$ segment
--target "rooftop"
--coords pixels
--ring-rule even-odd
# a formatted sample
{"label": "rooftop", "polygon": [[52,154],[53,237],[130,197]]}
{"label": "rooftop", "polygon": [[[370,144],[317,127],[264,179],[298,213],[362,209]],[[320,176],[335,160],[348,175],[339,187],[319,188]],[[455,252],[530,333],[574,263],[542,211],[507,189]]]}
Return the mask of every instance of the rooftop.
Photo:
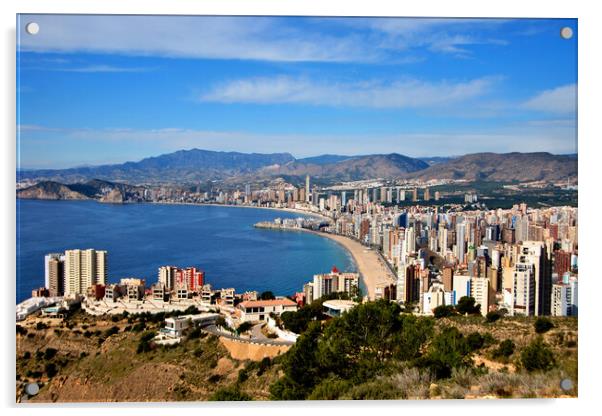
{"label": "rooftop", "polygon": [[347,310],[357,305],[357,304],[358,303],[351,300],[333,299],[335,300],[330,300],[323,302],[323,306],[330,309],[339,310]]}
{"label": "rooftop", "polygon": [[283,298],[279,299],[267,300],[247,301],[241,302],[240,305],[246,308],[251,307],[255,307],[278,306],[297,306],[297,303],[287,298]]}

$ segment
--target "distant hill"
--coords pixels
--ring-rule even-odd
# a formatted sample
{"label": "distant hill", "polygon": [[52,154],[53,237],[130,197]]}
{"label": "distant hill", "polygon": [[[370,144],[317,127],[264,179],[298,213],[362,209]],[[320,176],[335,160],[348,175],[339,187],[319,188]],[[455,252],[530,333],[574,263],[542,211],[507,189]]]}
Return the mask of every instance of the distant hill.
{"label": "distant hill", "polygon": [[[311,175],[316,183],[327,185],[342,181],[351,181],[380,178],[393,179],[397,178],[436,179],[455,179],[497,181],[533,181],[537,180],[554,181],[577,177],[577,155],[553,155],[549,153],[478,153],[455,157],[441,157],[413,158],[395,153],[352,156],[327,154],[313,157],[297,159],[288,153],[261,154],[257,153],[221,152],[191,149],[121,164],[54,170],[18,170],[17,178],[50,182],[38,189],[24,189],[22,195],[37,194],[47,197],[68,198],[72,191],[89,198],[96,198],[107,195],[110,190],[117,189],[111,198],[118,200],[120,196],[129,201],[140,190],[123,188],[136,184],[196,184],[207,181],[219,181],[234,185],[258,181],[269,181],[276,178],[289,178],[301,183],[305,175]],[[59,183],[71,183],[67,189],[57,189]]]}
{"label": "distant hill", "polygon": [[492,181],[535,181],[539,180],[554,181],[577,177],[577,158],[571,155],[555,155],[543,152],[533,153],[519,153],[515,152],[502,154],[492,153],[476,153],[455,158],[447,162],[433,165],[426,169],[407,176],[423,180],[438,179],[458,179]]}
{"label": "distant hill", "polygon": [[121,164],[54,170],[23,170],[18,172],[19,179],[35,179],[50,180],[62,182],[79,182],[97,178],[110,181],[119,181],[131,183],[164,182],[195,182],[211,179],[222,179],[227,177],[249,173],[266,166],[284,164],[294,160],[293,156],[287,153],[261,154],[257,153],[219,152],[196,149],[190,149],[144,159],[138,162],[128,162]]}
{"label": "distant hill", "polygon": [[429,166],[423,161],[394,153],[384,155],[376,155],[356,156],[332,163],[325,164],[309,163],[303,162],[303,159],[294,161],[280,166],[268,167],[261,170],[259,174],[268,175],[280,175],[303,176],[307,174],[319,178],[326,178],[332,181],[350,181],[377,178],[396,178],[411,172],[419,171]]}
{"label": "distant hill", "polygon": [[418,159],[423,161],[429,165],[430,166],[442,163],[445,163],[450,161],[454,159],[454,157],[440,157],[436,156],[434,157],[422,157],[418,158]]}
{"label": "distant hill", "polygon": [[89,199],[89,197],[79,192],[72,190],[66,185],[52,181],[43,181],[24,189],[17,190],[17,198],[30,199],[59,200],[82,200]]}
{"label": "distant hill", "polygon": [[29,187],[17,190],[17,197],[23,199],[71,200],[78,200],[97,199],[102,202],[117,203],[136,200],[142,196],[143,188],[130,185],[94,179],[84,183],[77,183],[67,185],[52,181],[43,181]]}
{"label": "distant hill", "polygon": [[308,164],[323,165],[329,164],[336,163],[356,157],[357,156],[348,156],[327,154],[317,156],[298,159],[295,161],[302,163]]}

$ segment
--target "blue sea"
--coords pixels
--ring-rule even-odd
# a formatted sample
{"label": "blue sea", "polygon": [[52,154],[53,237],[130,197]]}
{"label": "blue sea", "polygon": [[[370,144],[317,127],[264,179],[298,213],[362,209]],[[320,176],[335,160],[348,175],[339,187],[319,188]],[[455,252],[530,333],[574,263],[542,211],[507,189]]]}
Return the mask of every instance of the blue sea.
{"label": "blue sea", "polygon": [[259,229],[254,228],[253,224],[278,218],[296,218],[299,214],[263,209],[209,206],[142,204],[104,204],[93,201],[61,201],[17,200],[17,264],[16,301],[20,302],[31,296],[31,290],[44,285],[44,254],[76,248],[94,248],[108,251],[109,281],[115,282],[124,277],[144,277],[149,285],[157,280],[158,266],[173,265],[181,267],[195,266],[206,272],[206,281],[217,288],[234,287],[238,293],[248,290],[271,291],[278,295],[289,295],[302,290],[303,284],[311,279],[314,274],[327,272],[334,266],[343,270],[355,271],[356,267],[349,253],[334,241],[308,233]]}

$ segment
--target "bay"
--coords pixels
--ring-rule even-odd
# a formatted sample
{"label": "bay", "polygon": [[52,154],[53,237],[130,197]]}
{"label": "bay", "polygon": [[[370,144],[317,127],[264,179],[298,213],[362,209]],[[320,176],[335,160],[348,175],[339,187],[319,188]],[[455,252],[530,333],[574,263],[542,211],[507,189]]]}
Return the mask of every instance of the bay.
{"label": "bay", "polygon": [[115,282],[124,277],[143,277],[149,286],[157,280],[158,267],[165,265],[184,267],[194,266],[206,272],[206,281],[216,288],[235,287],[237,294],[247,290],[272,291],[278,295],[289,295],[302,290],[303,284],[311,280],[314,274],[328,272],[333,266],[346,271],[355,271],[356,267],[349,253],[334,241],[310,233],[257,229],[252,226],[259,221],[270,221],[276,218],[297,218],[300,214],[266,209],[214,206],[144,204],[104,204],[93,201],[63,201],[17,200],[17,303],[31,296],[31,290],[44,285],[44,254],[76,248],[93,248],[108,251],[109,282]]}

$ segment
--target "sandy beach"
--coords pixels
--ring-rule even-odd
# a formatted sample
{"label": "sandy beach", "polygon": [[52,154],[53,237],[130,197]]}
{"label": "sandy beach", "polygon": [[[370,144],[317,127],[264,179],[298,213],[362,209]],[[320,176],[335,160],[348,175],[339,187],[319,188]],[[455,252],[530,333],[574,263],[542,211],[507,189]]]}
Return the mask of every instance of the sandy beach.
{"label": "sandy beach", "polygon": [[375,300],[375,290],[377,286],[395,282],[396,278],[391,271],[383,261],[377,252],[360,244],[360,243],[350,238],[343,236],[334,234],[319,232],[314,232],[315,234],[332,239],[341,245],[351,253],[353,257],[365,286],[368,292],[367,295],[369,300]]}

